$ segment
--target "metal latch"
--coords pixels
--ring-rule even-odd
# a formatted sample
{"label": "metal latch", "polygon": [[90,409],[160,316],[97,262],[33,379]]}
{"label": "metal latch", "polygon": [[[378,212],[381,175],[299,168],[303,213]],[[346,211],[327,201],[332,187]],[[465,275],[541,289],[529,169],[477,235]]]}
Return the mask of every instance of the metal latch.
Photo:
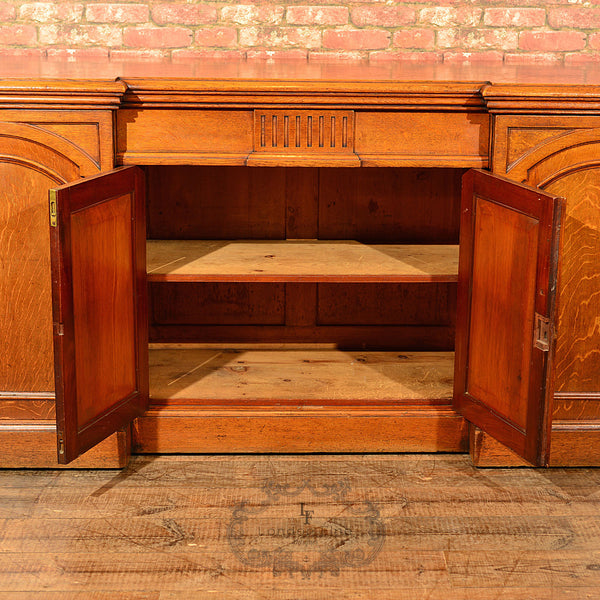
{"label": "metal latch", "polygon": [[59,433],[59,437],[58,441],[59,447],[59,455],[64,455],[65,451],[64,446],[64,441],[62,435],[62,433]]}
{"label": "metal latch", "polygon": [[50,227],[57,227],[57,209],[56,194],[54,190],[50,190],[49,199],[50,221]]}
{"label": "metal latch", "polygon": [[549,319],[535,312],[535,337],[534,346],[539,349],[545,352],[549,352],[550,330],[550,324]]}

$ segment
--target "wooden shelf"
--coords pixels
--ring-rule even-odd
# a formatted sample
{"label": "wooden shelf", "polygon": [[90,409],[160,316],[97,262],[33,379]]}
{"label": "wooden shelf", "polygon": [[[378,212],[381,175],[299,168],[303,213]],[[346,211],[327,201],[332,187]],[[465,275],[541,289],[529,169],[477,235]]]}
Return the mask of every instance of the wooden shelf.
{"label": "wooden shelf", "polygon": [[217,281],[228,282],[268,281],[289,282],[341,282],[345,283],[376,282],[453,282],[457,280],[458,266],[458,245],[368,245],[353,241],[321,241],[313,240],[259,241],[248,240],[232,241],[197,240],[150,240],[147,244],[147,268],[149,281]]}
{"label": "wooden shelf", "polygon": [[343,351],[331,348],[236,348],[202,347],[150,348],[150,396],[153,404],[184,404],[269,405],[314,406],[384,404],[395,406],[401,404],[448,404],[452,396],[454,352],[425,352],[417,353],[358,351]]}

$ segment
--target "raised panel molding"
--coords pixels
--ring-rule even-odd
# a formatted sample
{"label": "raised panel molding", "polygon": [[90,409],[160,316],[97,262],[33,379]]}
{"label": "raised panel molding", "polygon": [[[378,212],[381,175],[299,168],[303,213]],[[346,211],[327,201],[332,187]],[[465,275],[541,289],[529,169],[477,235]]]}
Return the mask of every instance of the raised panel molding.
{"label": "raised panel molding", "polygon": [[101,155],[99,125],[97,122],[84,123],[62,122],[30,122],[29,124],[43,131],[47,132],[71,143],[88,156],[89,159],[93,161],[99,171],[101,168],[100,161]]}
{"label": "raised panel molding", "polygon": [[109,170],[114,167],[114,156],[113,111],[107,110],[85,111],[63,110],[24,110],[2,109],[0,113],[0,122],[28,128],[21,138],[39,142],[67,157],[77,166],[82,177],[93,175],[100,171]]}
{"label": "raised panel molding", "polygon": [[578,129],[553,137],[544,141],[523,155],[511,165],[507,172],[511,178],[519,181],[526,182],[530,185],[545,189],[549,185],[567,175],[582,170],[597,167],[600,163],[600,129]]}
{"label": "raised panel molding", "polygon": [[99,164],[84,150],[76,145],[70,140],[29,123],[0,122],[1,153],[3,158],[3,162],[18,162],[29,165],[37,170],[46,174],[59,184],[72,180],[79,175],[84,176],[97,173],[100,169]]}
{"label": "raised panel molding", "polygon": [[507,142],[506,161],[505,168],[507,173],[511,171],[519,161],[524,160],[533,152],[548,142],[566,134],[570,134],[573,130],[564,128],[544,127],[508,127],[507,132]]}

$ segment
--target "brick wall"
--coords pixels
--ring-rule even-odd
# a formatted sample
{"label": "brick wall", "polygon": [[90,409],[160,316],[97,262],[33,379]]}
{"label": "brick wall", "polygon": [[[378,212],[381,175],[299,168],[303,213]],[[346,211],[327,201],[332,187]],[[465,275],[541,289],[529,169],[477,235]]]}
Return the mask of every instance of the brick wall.
{"label": "brick wall", "polygon": [[0,56],[27,54],[33,55],[111,57],[119,59],[154,57],[176,58],[218,56],[257,58],[282,57],[304,60],[343,59],[369,59],[373,61],[406,60],[445,62],[490,60],[510,64],[532,62],[578,64],[600,60],[600,0],[419,0],[412,2],[393,0],[242,0],[238,2],[201,1],[127,0],[108,2],[89,1],[75,2],[67,1],[41,2],[10,0],[0,3]]}

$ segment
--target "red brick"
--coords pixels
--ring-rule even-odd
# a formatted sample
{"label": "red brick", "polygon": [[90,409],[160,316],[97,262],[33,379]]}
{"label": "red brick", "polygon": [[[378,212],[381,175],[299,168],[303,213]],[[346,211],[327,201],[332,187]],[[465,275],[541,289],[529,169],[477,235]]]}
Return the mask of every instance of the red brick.
{"label": "red brick", "polygon": [[361,26],[374,25],[386,27],[394,27],[416,23],[416,12],[414,8],[405,6],[389,6],[371,5],[352,8],[351,15],[352,22],[357,26]]}
{"label": "red brick", "polygon": [[195,44],[202,47],[232,47],[237,45],[237,29],[224,27],[216,27],[212,28],[202,28],[197,31],[195,37]]}
{"label": "red brick", "polygon": [[139,4],[91,4],[86,7],[86,19],[90,22],[115,23],[143,23],[148,21],[149,17],[149,10],[147,5]]}
{"label": "red brick", "polygon": [[140,50],[127,50],[115,49],[110,51],[110,58],[114,61],[138,61],[153,60],[151,61],[161,60],[165,61],[170,59],[170,52],[167,50],[150,50],[146,49]]}
{"label": "red brick", "polygon": [[349,13],[348,8],[343,6],[335,6],[331,7],[321,6],[293,6],[287,8],[286,15],[286,20],[288,24],[324,25],[342,25],[348,23]]}
{"label": "red brick", "polygon": [[0,48],[0,57],[44,57],[48,54],[45,49],[35,48],[12,48]]}
{"label": "red brick", "polygon": [[358,51],[311,51],[308,56],[309,62],[322,63],[335,63],[353,61],[353,62],[362,61],[366,61],[367,59],[366,53]]}
{"label": "red brick", "polygon": [[172,59],[184,61],[193,60],[208,60],[239,59],[243,59],[246,53],[244,51],[234,50],[224,50],[202,49],[198,50],[182,49],[171,51]]}
{"label": "red brick", "polygon": [[192,41],[192,31],[186,28],[159,28],[155,27],[149,28],[136,28],[130,27],[124,29],[123,42],[125,46],[141,48],[157,48],[180,47],[185,47],[190,45]]}
{"label": "red brick", "polygon": [[566,54],[564,58],[565,65],[584,65],[592,63],[596,64],[600,63],[600,54],[590,54],[575,53],[571,54]]}
{"label": "red brick", "polygon": [[503,53],[496,51],[490,51],[488,52],[448,52],[444,53],[443,58],[444,63],[475,63],[479,64],[484,63],[492,63],[501,64],[503,61]]}
{"label": "red brick", "polygon": [[0,21],[3,22],[15,19],[16,15],[16,10],[14,5],[2,4],[0,7]]}
{"label": "red brick", "polygon": [[544,65],[549,64],[556,64],[562,62],[562,54],[546,53],[521,53],[519,54],[505,54],[505,64],[512,65],[525,65],[540,64]]}
{"label": "red brick", "polygon": [[436,38],[436,43],[439,48],[453,48],[460,51],[483,50],[489,49],[514,50],[518,48],[518,32],[510,29],[464,29],[445,29],[437,31]]}
{"label": "red brick", "polygon": [[433,30],[429,29],[407,29],[396,32],[393,37],[393,46],[401,48],[431,48],[434,44],[435,35]]}
{"label": "red brick", "polygon": [[191,25],[198,25],[216,22],[217,18],[217,9],[213,6],[201,4],[194,5],[188,4],[172,3],[174,4],[161,4],[152,6],[152,17],[155,23],[162,25],[168,23]]}
{"label": "red brick", "polygon": [[579,50],[585,47],[585,34],[581,32],[571,31],[556,31],[538,32],[526,31],[520,33],[519,40],[519,49],[537,52],[551,52]]}
{"label": "red brick", "polygon": [[94,25],[50,24],[39,26],[39,42],[44,45],[79,46],[87,46],[91,45],[107,47],[122,46],[122,32],[120,28],[109,25]]}
{"label": "red brick", "polygon": [[108,58],[109,50],[105,48],[77,48],[73,49],[61,48],[50,48],[46,51],[49,58],[62,59],[70,61],[75,61],[79,59],[95,60]]}
{"label": "red brick", "polygon": [[546,18],[546,11],[542,8],[486,8],[484,14],[484,24],[488,26],[511,27],[527,27],[544,26]]}
{"label": "red brick", "polygon": [[552,28],[570,27],[588,29],[600,27],[600,9],[593,8],[571,7],[550,9],[548,15],[548,22]]}
{"label": "red brick", "polygon": [[377,49],[381,49],[389,47],[391,34],[387,31],[381,30],[328,30],[323,33],[323,48],[346,50]]}
{"label": "red brick", "polygon": [[37,32],[35,27],[30,25],[9,25],[0,27],[0,44],[7,45],[34,45],[37,41]]}
{"label": "red brick", "polygon": [[23,20],[28,20],[40,23],[66,22],[73,23],[81,21],[83,13],[83,4],[79,3],[71,3],[67,2],[63,3],[41,2],[32,2],[34,3],[23,4],[19,9],[19,18]]}
{"label": "red brick", "polygon": [[506,50],[513,50],[517,48],[518,44],[518,32],[510,29],[475,29],[461,32],[460,40],[461,48],[467,50],[471,49],[480,50],[488,49],[492,48]]}
{"label": "red brick", "polygon": [[478,8],[464,7],[439,7],[425,8],[419,12],[419,22],[434,25],[440,27],[446,27],[455,25],[459,25],[463,27],[472,27],[477,25],[481,22],[482,9]]}
{"label": "red brick", "polygon": [[236,5],[234,6],[226,6],[221,9],[221,16],[222,20],[232,22],[243,25],[257,24],[266,25],[274,25],[278,24],[282,21],[284,14],[284,8],[281,6],[265,6],[243,5]]}
{"label": "red brick", "polygon": [[248,60],[297,60],[306,61],[308,56],[307,50],[295,49],[293,50],[251,50],[247,51],[246,56]]}
{"label": "red brick", "polygon": [[588,47],[594,49],[600,49],[600,34],[596,33],[594,34],[590,34],[588,38]]}
{"label": "red brick", "polygon": [[440,48],[451,48],[456,47],[460,45],[460,31],[457,29],[445,28],[436,31],[436,45]]}
{"label": "red brick", "polygon": [[239,30],[239,42],[240,46],[258,46],[268,48],[284,48],[288,47],[317,48],[321,47],[321,32],[319,29],[306,27],[244,27]]}
{"label": "red brick", "polygon": [[400,52],[396,51],[384,52],[379,51],[369,53],[369,60],[372,62],[396,62],[400,61],[426,63],[438,63],[442,62],[442,54],[438,52]]}

